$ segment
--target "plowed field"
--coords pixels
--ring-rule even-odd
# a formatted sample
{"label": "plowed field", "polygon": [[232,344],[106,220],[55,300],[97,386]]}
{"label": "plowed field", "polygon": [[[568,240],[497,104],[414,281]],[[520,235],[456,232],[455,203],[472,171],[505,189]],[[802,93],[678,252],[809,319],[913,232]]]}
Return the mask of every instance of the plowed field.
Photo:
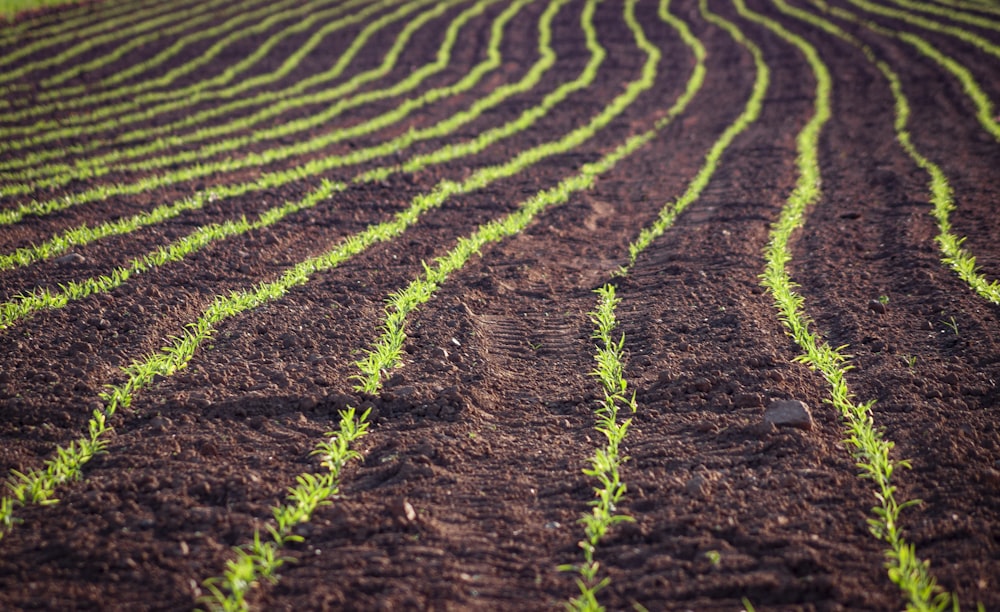
{"label": "plowed field", "polygon": [[[269,610],[549,610],[588,602],[618,610],[923,610],[955,600],[966,609],[1000,610],[1000,219],[1000,6],[993,0],[626,0],[124,1],[48,9],[0,27],[0,467],[8,478],[0,513],[0,609],[178,610],[224,606]],[[599,288],[615,287],[610,344],[596,336]],[[805,402],[812,420],[773,424],[769,408],[779,399]],[[614,384],[596,376],[598,350],[616,346],[621,368]],[[606,532],[580,523],[605,511]],[[627,427],[615,441],[607,420]]]}

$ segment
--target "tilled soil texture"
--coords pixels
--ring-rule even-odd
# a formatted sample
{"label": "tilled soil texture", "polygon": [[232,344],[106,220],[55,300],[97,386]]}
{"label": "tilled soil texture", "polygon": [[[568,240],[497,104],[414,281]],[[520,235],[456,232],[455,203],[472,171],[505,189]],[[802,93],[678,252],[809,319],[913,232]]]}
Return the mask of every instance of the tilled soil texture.
{"label": "tilled soil texture", "polygon": [[[36,12],[0,29],[0,213],[0,297],[0,467],[9,475],[0,553],[0,609],[179,610],[204,607],[237,548],[273,527],[272,511],[301,477],[327,470],[312,451],[338,428],[341,411],[354,406],[369,424],[334,493],[293,531],[275,577],[258,576],[247,597],[252,609],[557,610],[579,593],[572,565],[583,564],[584,516],[600,483],[583,471],[608,440],[595,427],[604,391],[595,375],[597,288],[614,283],[626,381],[637,405],[620,450],[625,494],[612,509],[622,517],[596,544],[598,601],[609,609],[730,610],[899,610],[909,601],[885,570],[889,545],[870,531],[877,484],[862,476],[828,382],[803,362],[762,279],[770,237],[815,146],[821,192],[792,235],[788,270],[814,334],[850,357],[847,386],[891,448],[895,501],[921,500],[900,513],[901,533],[939,585],[969,609],[1000,610],[1000,307],[942,262],[940,218],[988,282],[1000,274],[1000,110],[1000,8],[988,1],[695,2],[490,1],[129,2]],[[359,364],[385,332],[387,305],[484,225],[544,201],[521,226],[484,243],[423,294],[406,316],[399,362],[379,374],[377,392],[358,391]],[[58,480],[43,475],[85,435],[95,414],[110,414],[103,450]],[[340,248],[344,256],[304,271],[288,286],[209,321],[213,307],[279,282],[294,265]],[[775,400],[800,400],[813,419],[794,428],[764,420]],[[677,200],[685,206],[630,266],[630,245]],[[50,499],[16,498],[19,475],[53,485]],[[954,205],[934,207],[931,168],[939,169]],[[395,220],[397,225],[374,239],[370,228]],[[186,333],[190,354],[176,358]]]}

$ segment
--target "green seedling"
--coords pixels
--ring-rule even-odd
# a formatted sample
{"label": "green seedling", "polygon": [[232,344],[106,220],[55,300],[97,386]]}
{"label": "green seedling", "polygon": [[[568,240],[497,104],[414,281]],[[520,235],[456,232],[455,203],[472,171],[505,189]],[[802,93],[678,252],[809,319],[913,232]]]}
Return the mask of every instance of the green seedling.
{"label": "green seedling", "polygon": [[[866,0],[849,0],[850,3],[868,12],[891,17],[931,31],[946,34],[964,41],[995,57],[1000,58],[1000,46],[993,44],[988,40],[964,28],[945,24],[901,10],[870,2]],[[950,16],[954,11],[949,11]]]}
{"label": "green seedling", "polygon": [[370,409],[357,416],[354,407],[341,412],[339,430],[325,434],[329,438],[317,445],[310,455],[320,457],[320,464],[327,470],[319,474],[303,473],[296,478],[296,485],[289,489],[286,504],[271,508],[274,524],[268,526],[264,536],[256,529],[252,543],[233,549],[236,557],[227,561],[225,570],[221,576],[210,578],[202,582],[210,593],[200,601],[214,611],[243,611],[249,608],[246,595],[263,580],[273,583],[278,581],[277,570],[291,558],[280,556],[280,552],[287,544],[304,541],[302,537],[293,533],[295,527],[309,520],[317,508],[330,503],[330,499],[338,494],[341,474],[348,462],[362,457],[351,445],[367,433]]}
{"label": "green seedling", "polygon": [[621,406],[634,413],[636,409],[635,393],[627,394],[627,382],[623,375],[624,334],[617,341],[612,337],[616,323],[615,310],[620,299],[616,297],[614,285],[606,285],[597,291],[599,297],[597,309],[591,313],[591,319],[595,325],[593,336],[597,341],[596,368],[592,373],[600,382],[604,392],[604,399],[596,410],[597,422],[595,428],[608,441],[604,447],[596,449],[583,473],[597,481],[598,485],[594,487],[595,499],[590,502],[591,511],[583,515],[579,521],[584,527],[585,538],[578,543],[584,554],[583,563],[561,565],[558,570],[578,573],[576,581],[580,594],[567,602],[566,608],[570,610],[603,610],[596,598],[598,592],[611,583],[609,578],[598,578],[600,563],[594,558],[597,545],[607,532],[617,523],[634,521],[631,516],[616,514],[616,508],[626,491],[626,486],[621,479],[620,468],[628,458],[620,455],[619,448],[626,436],[631,419],[619,421],[618,417]]}
{"label": "green seedling", "polygon": [[[776,22],[746,8],[743,0],[735,0],[738,12],[798,47],[809,63],[816,79],[814,113],[797,138],[797,159],[798,177],[794,189],[769,233],[770,241],[765,254],[766,268],[761,281],[773,297],[780,321],[803,352],[796,360],[821,373],[830,385],[830,403],[840,412],[847,434],[846,442],[852,450],[862,478],[873,480],[877,504],[872,510],[873,518],[867,519],[870,532],[889,546],[885,553],[888,576],[902,591],[907,601],[907,610],[944,610],[952,606],[953,596],[939,587],[926,562],[917,557],[912,544],[907,543],[903,536],[900,518],[903,509],[918,504],[918,500],[898,501],[891,477],[897,469],[910,467],[906,461],[894,461],[889,457],[894,446],[873,424],[872,402],[856,402],[849,390],[846,379],[850,366],[843,347],[832,347],[809,329],[811,322],[804,310],[805,298],[796,292],[787,267],[792,258],[788,243],[793,233],[803,225],[808,208],[820,199],[819,139],[822,128],[831,116],[830,102],[832,81],[828,70],[814,47]],[[775,0],[775,4],[784,12],[793,13],[784,0]]]}
{"label": "green seedling", "polygon": [[[0,67],[9,65],[22,58],[55,46],[64,45],[69,47],[57,53],[49,53],[45,59],[24,64],[17,69],[4,74],[0,80],[1,84],[48,67],[61,65],[71,59],[101,45],[126,40],[162,26],[186,14],[192,14],[200,8],[202,13],[216,8],[225,3],[220,0],[200,3],[181,11],[172,3],[158,3],[152,6],[136,6],[136,14],[109,20],[111,23],[99,23],[79,31],[71,30],[61,35],[56,35],[49,39],[40,36],[33,42],[4,54],[0,61]],[[0,18],[8,18],[22,11],[39,6],[66,4],[64,0],[4,0],[0,7]]]}
{"label": "green seedling", "polygon": [[[16,122],[37,116],[89,106],[93,111],[85,117],[67,117],[64,124],[44,120],[36,121],[33,126],[18,130],[9,127],[10,133],[30,134],[38,130],[51,130],[63,125],[73,126],[91,123],[86,130],[94,130],[104,124],[91,122],[115,116],[123,127],[142,118],[147,119],[168,111],[186,108],[192,103],[220,98],[233,99],[256,87],[271,84],[285,77],[326,37],[347,25],[358,21],[400,0],[383,0],[341,19],[335,17],[362,4],[364,0],[351,0],[320,11],[315,3],[304,4],[296,9],[281,12],[250,27],[243,28],[235,35],[239,37],[257,35],[273,25],[274,18],[287,18],[308,13],[305,17],[260,43],[253,52],[215,77],[203,79],[186,87],[166,87],[178,77],[191,71],[204,63],[200,58],[183,64],[154,79],[147,78],[132,85],[113,87],[120,82],[119,73],[102,81],[100,91],[89,93],[82,87],[67,87],[38,93],[35,105],[0,114],[0,121]],[[326,23],[274,71],[236,79],[240,75],[263,59],[279,43],[290,35],[307,31],[317,23]],[[235,40],[230,36],[215,43],[205,54],[210,59]],[[71,149],[75,154],[96,148],[98,143],[92,143],[87,147]],[[0,167],[6,168],[19,167],[14,160],[6,160]],[[222,88],[234,80],[239,80],[238,84]],[[163,90],[145,91],[162,85]],[[54,152],[50,157],[60,157],[60,152]],[[142,111],[124,114],[137,109]]]}
{"label": "green seedling", "polygon": [[[895,128],[897,139],[914,162],[928,173],[930,179],[928,185],[933,206],[932,214],[937,222],[939,232],[935,239],[943,255],[942,261],[953,269],[961,279],[970,285],[977,294],[995,304],[1000,304],[1000,281],[988,281],[978,270],[975,258],[962,247],[965,238],[957,236],[951,232],[950,213],[955,210],[953,191],[942,169],[917,150],[907,129],[911,112],[909,102],[904,93],[899,77],[886,62],[878,59],[870,47],[829,22],[801,10],[794,16],[808,21],[845,40],[862,50],[869,62],[874,63],[889,82],[895,101]],[[813,3],[823,10],[858,23],[879,34],[901,38],[946,69],[962,82],[963,89],[977,108],[977,117],[981,125],[1000,141],[1000,125],[995,117],[992,103],[968,70],[921,38],[909,33],[896,32],[860,19],[852,13],[838,9],[831,9],[823,2],[817,0]]]}
{"label": "green seedling", "polygon": [[[408,23],[380,67],[357,75],[340,85],[314,93],[280,99],[251,115],[223,125],[204,128],[183,136],[170,135],[150,141],[135,149],[120,148],[99,157],[69,165],[55,165],[56,176],[0,190],[7,194],[65,184],[81,174],[98,177],[114,170],[149,171],[205,160],[224,153],[246,149],[248,145],[288,137],[326,125],[346,111],[383,99],[402,95],[416,88],[428,78],[446,68],[462,28],[497,0],[481,0],[454,19],[446,31],[435,60],[410,73],[406,79],[387,88],[362,93],[352,97],[345,96],[371,81],[381,77],[397,63],[410,36],[450,7],[456,0],[441,2]],[[324,134],[321,138],[307,138],[293,145],[271,148],[266,155],[278,159],[287,158],[289,152],[304,149],[315,150],[319,141],[329,144],[361,136],[403,119],[416,110],[463,88],[452,85],[439,88],[405,101],[390,111],[365,122]],[[254,128],[258,124],[298,108],[332,102],[336,102],[324,110],[298,119],[285,121],[263,128]],[[176,153],[112,167],[107,164],[128,156],[149,154],[184,142],[187,149]],[[498,20],[501,28],[522,9],[527,0],[520,0],[510,6]],[[483,76],[481,69],[460,82],[467,89]],[[12,175],[19,180],[31,179],[38,171],[32,170]],[[214,139],[213,143],[194,149],[190,144],[204,139]],[[246,134],[222,140],[218,137],[240,131]],[[339,65],[346,69],[347,63],[340,61]]]}

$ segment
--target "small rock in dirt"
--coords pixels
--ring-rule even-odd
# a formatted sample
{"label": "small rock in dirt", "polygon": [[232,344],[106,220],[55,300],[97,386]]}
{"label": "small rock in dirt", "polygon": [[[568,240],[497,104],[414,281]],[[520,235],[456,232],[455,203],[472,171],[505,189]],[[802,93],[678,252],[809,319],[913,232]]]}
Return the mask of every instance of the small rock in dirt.
{"label": "small rock in dirt", "polygon": [[398,522],[402,524],[406,524],[414,522],[416,519],[416,512],[412,505],[405,499],[396,499],[390,508],[393,518]]}
{"label": "small rock in dirt", "polygon": [[981,476],[982,480],[994,486],[1000,486],[1000,473],[997,469],[991,468],[987,468],[982,471]]}
{"label": "small rock in dirt", "polygon": [[868,304],[868,308],[874,312],[880,314],[886,314],[887,310],[886,304],[878,300],[871,300]]}
{"label": "small rock in dirt", "polygon": [[803,402],[796,400],[774,400],[766,407],[764,415],[764,422],[772,424],[778,427],[794,427],[808,431],[813,428],[813,420],[808,406]]}
{"label": "small rock in dirt", "polygon": [[691,478],[687,483],[685,487],[686,492],[691,496],[700,499],[707,499],[710,493],[710,482],[702,475],[698,474]]}
{"label": "small rock in dirt", "polygon": [[85,257],[77,253],[70,253],[54,260],[57,265],[62,266],[85,263],[87,261]]}
{"label": "small rock in dirt", "polygon": [[442,347],[437,347],[432,352],[432,357],[441,360],[446,360],[449,358],[449,354],[447,350]]}

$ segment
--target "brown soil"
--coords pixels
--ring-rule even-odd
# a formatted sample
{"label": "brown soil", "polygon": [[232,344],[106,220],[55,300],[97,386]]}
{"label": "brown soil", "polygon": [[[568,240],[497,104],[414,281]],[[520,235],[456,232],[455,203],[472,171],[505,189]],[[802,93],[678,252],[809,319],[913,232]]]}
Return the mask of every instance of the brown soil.
{"label": "brown soil", "polygon": [[[693,178],[710,146],[743,109],[754,79],[753,58],[723,31],[703,20],[692,0],[675,0],[673,7],[708,48],[706,82],[689,108],[660,137],[602,177],[595,188],[542,215],[522,234],[484,250],[410,318],[402,365],[375,398],[353,391],[354,362],[379,334],[385,299],[470,232],[653,124],[683,91],[695,58],[674,32],[656,17],[656,2],[639,2],[639,21],[663,55],[656,84],[594,140],[426,214],[413,229],[290,292],[286,297],[223,323],[186,369],[139,392],[132,407],[115,415],[107,452],[85,466],[81,480],[59,489],[57,505],[18,509],[22,522],[0,541],[0,609],[191,609],[205,592],[201,581],[222,571],[233,547],[249,540],[300,473],[320,469],[309,453],[347,405],[373,408],[371,432],[357,444],[364,457],[345,470],[341,493],[303,526],[278,583],[255,590],[252,603],[261,609],[557,609],[576,592],[573,575],[556,568],[583,559],[578,543],[594,483],[580,471],[602,440],[593,423],[600,388],[592,375],[594,293],[627,258],[627,245]],[[798,353],[759,280],[768,233],[795,181],[795,137],[811,116],[814,79],[804,56],[769,30],[740,18],[732,4],[711,0],[711,9],[736,23],[764,51],[772,81],[760,119],[734,141],[707,190],[618,284],[629,380],[639,403],[625,446],[627,495],[619,510],[636,520],[613,528],[596,552],[610,584],[598,597],[610,609],[737,610],[745,597],[761,610],[898,610],[905,602],[884,571],[884,546],[868,532],[873,485],[859,477],[822,377],[793,361]],[[940,262],[925,175],[895,142],[892,93],[879,72],[854,48],[753,0],[749,4],[814,43],[834,78],[833,118],[823,130],[820,159],[824,194],[794,239],[791,270],[817,332],[855,357],[848,384],[861,401],[874,400],[874,422],[913,468],[895,473],[899,498],[924,500],[902,514],[906,535],[940,581],[969,608],[1000,609],[1000,309],[977,296]],[[0,332],[0,469],[31,470],[82,433],[104,386],[125,380],[120,368],[161,348],[217,296],[275,278],[286,268],[400,209],[442,179],[455,179],[582,125],[639,76],[643,59],[614,1],[598,5],[598,37],[609,52],[597,82],[526,131],[467,159],[348,191],[270,228],[216,244],[184,261],[135,278],[115,291],[44,312]],[[956,192],[955,228],[990,279],[999,276],[1000,145],[981,129],[959,82],[911,48],[842,23],[893,64],[914,107],[911,129],[917,147],[945,170]],[[74,250],[79,256],[0,273],[0,297],[97,275],[201,226],[302,197],[319,182],[311,180],[209,206],[158,226]],[[332,155],[442,120],[503,83],[518,80],[536,59],[537,20],[545,6],[535,2],[513,20],[503,47],[504,65],[465,95],[450,98],[383,132],[311,155]],[[0,229],[0,248],[5,253],[82,222],[98,222],[254,175],[249,171],[85,206]],[[458,142],[511,119],[580,71],[588,56],[579,22],[581,1],[560,10],[554,32],[559,61],[537,90],[511,99],[450,138]],[[915,31],[968,67],[993,100],[1000,99],[1000,71],[994,58],[954,39],[879,17],[877,22]],[[483,57],[491,23],[503,8],[494,5],[462,32],[452,65],[419,90],[451,83]],[[369,90],[393,83],[432,58],[456,8],[414,38],[403,64]],[[806,431],[764,425],[763,408],[774,399],[802,399],[812,408],[816,426]],[[345,46],[360,26],[335,37],[293,77],[301,78]],[[391,109],[392,99],[339,118],[348,125]],[[272,70],[308,33],[278,48],[260,70]],[[32,198],[71,195],[92,185],[80,182]],[[374,41],[372,49],[385,49],[402,26],[397,23]],[[122,68],[163,47],[155,45],[121,60]],[[379,56],[368,52],[348,72],[374,66]],[[412,152],[434,151],[449,139],[419,144]],[[348,181],[359,169],[350,167],[326,177]],[[1000,45],[997,31],[967,27]],[[58,22],[59,10],[36,18]]]}

